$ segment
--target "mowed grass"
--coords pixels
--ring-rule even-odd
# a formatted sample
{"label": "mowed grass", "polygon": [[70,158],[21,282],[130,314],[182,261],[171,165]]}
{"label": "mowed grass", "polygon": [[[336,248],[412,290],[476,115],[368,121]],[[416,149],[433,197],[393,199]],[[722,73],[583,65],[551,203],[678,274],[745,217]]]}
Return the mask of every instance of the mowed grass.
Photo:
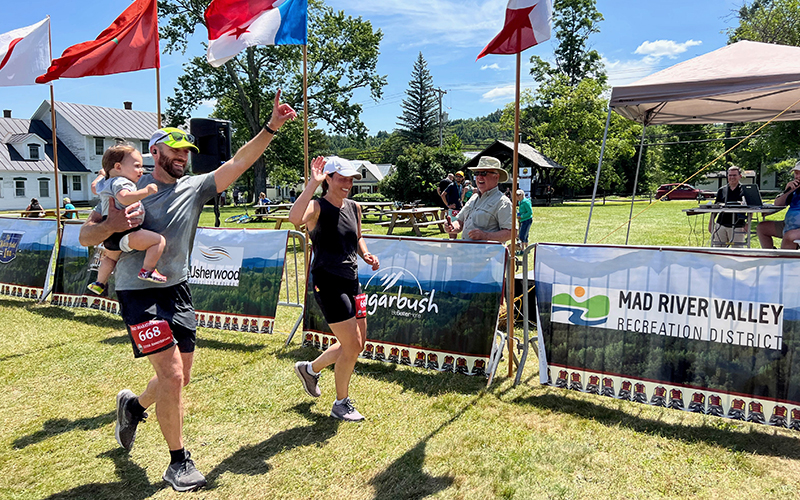
{"label": "mowed grass", "polygon": [[[519,387],[506,378],[507,365],[502,362],[495,382],[487,391],[484,378],[441,373],[371,361],[358,361],[350,392],[368,420],[361,424],[341,424],[327,417],[334,397],[332,370],[326,370],[321,378],[322,398],[306,397],[292,370],[295,361],[315,357],[316,350],[299,347],[299,334],[287,348],[283,345],[297,311],[281,306],[275,335],[199,329],[199,344],[191,382],[185,390],[185,442],[200,470],[209,478],[209,488],[190,496],[199,498],[396,499],[438,498],[475,499],[512,498],[797,498],[800,487],[800,433],[541,386],[535,356],[530,359]],[[124,453],[114,441],[114,397],[122,387],[140,392],[152,374],[147,360],[135,360],[120,318],[95,311],[66,309],[0,297],[0,384],[0,498],[131,498],[181,498],[160,480],[169,459],[154,410],[140,429],[133,452]],[[531,241],[574,241],[583,240],[588,206],[535,208]],[[653,228],[642,228],[633,244],[680,244],[684,242],[646,243],[646,239],[686,237],[664,229],[669,222],[686,232],[686,217],[680,210],[697,204],[670,202],[654,206]],[[621,225],[630,208],[595,207],[597,227]],[[383,227],[366,225],[379,234]]]}

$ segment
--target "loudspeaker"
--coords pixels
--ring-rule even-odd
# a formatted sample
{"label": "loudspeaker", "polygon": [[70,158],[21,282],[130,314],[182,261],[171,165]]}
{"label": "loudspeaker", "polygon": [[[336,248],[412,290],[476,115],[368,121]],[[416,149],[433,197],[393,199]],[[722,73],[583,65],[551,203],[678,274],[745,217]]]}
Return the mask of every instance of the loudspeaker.
{"label": "loudspeaker", "polygon": [[231,121],[202,118],[191,118],[190,123],[190,132],[195,138],[195,142],[199,149],[200,153],[191,152],[192,171],[196,174],[212,172],[231,157]]}

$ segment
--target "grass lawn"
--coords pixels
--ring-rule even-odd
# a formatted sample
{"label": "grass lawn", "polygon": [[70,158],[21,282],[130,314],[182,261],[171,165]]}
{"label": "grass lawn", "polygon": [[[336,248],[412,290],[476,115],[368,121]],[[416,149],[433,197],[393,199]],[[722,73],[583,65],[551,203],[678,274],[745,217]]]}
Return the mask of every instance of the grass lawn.
{"label": "grass lawn", "polygon": [[[358,362],[351,392],[367,421],[361,424],[339,424],[328,417],[333,397],[333,371],[323,372],[319,401],[305,395],[291,368],[295,361],[315,357],[315,350],[299,347],[299,334],[288,348],[283,345],[294,311],[280,307],[276,334],[268,335],[201,329],[193,379],[185,391],[185,441],[200,470],[209,478],[209,488],[189,496],[198,498],[353,499],[636,498],[797,498],[800,487],[800,433],[553,388],[539,385],[536,358],[530,359],[519,387],[506,380],[507,364],[501,363],[495,384],[485,391],[485,379],[429,371],[373,361]],[[0,499],[48,498],[103,499],[182,498],[160,480],[169,458],[153,412],[139,430],[135,448],[125,454],[114,441],[114,397],[122,387],[140,392],[152,372],[146,360],[134,360],[121,320],[105,313],[37,305],[11,298],[0,298],[0,381],[4,389],[0,395]],[[688,218],[680,210],[696,202],[659,203],[634,222],[630,244],[688,245],[692,240]],[[588,205],[535,208],[531,241],[583,242]],[[626,220],[630,205],[596,206],[589,242],[595,241]],[[204,212],[200,224],[214,226],[210,211]],[[605,242],[624,243],[624,229]],[[367,224],[374,234],[385,234],[386,227]],[[429,227],[425,235],[444,237]],[[227,207],[224,217],[242,210]],[[245,227],[272,227],[271,223]]]}

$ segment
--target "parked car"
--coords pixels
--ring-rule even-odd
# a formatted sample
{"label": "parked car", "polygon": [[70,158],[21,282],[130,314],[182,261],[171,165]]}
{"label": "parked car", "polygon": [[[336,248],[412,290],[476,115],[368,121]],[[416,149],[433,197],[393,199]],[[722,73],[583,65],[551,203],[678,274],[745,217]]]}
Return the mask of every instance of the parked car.
{"label": "parked car", "polygon": [[656,198],[660,200],[700,200],[710,198],[715,198],[716,193],[711,191],[703,190],[698,189],[688,184],[673,183],[671,184],[664,184],[659,187],[656,193]]}

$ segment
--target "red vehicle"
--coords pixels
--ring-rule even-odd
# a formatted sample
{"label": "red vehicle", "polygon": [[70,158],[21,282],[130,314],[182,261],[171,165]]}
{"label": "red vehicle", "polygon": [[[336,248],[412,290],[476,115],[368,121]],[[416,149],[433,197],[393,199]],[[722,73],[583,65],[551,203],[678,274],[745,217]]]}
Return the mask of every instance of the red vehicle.
{"label": "red vehicle", "polygon": [[671,184],[664,184],[659,187],[656,193],[656,198],[660,200],[699,200],[717,197],[715,192],[698,189],[688,184],[673,183]]}

